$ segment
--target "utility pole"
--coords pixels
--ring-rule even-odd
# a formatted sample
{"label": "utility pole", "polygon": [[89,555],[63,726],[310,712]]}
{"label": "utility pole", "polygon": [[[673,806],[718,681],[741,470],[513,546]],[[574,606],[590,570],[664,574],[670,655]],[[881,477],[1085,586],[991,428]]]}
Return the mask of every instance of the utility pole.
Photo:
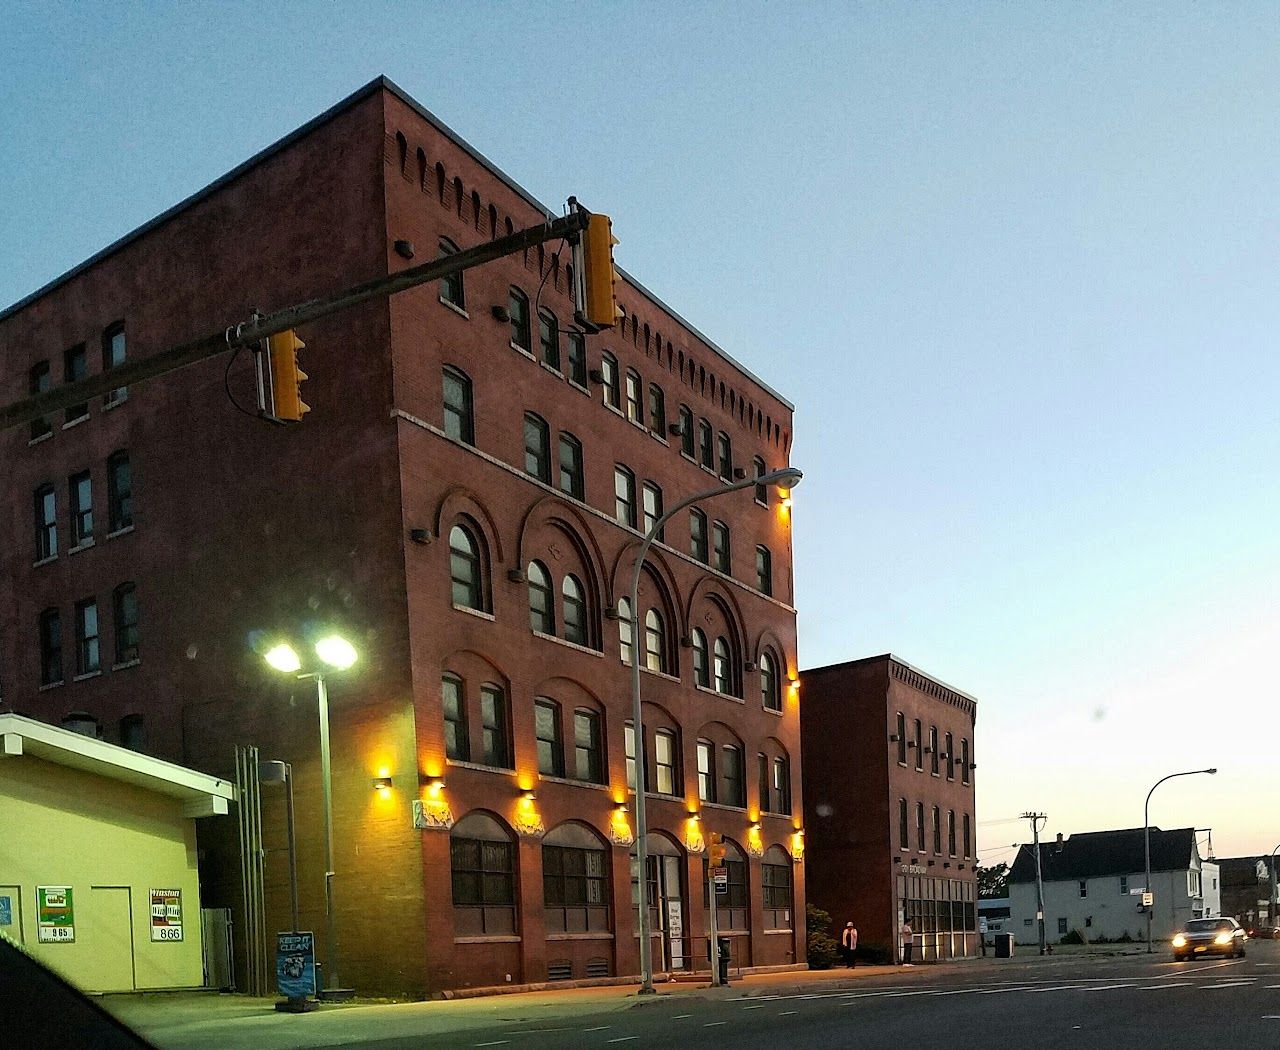
{"label": "utility pole", "polygon": [[1046,955],[1046,947],[1043,880],[1040,844],[1038,835],[1041,823],[1047,821],[1047,814],[1027,812],[1021,815],[1022,819],[1027,819],[1031,821],[1033,834],[1033,846],[1035,858],[1037,913],[1039,950],[1041,956]]}

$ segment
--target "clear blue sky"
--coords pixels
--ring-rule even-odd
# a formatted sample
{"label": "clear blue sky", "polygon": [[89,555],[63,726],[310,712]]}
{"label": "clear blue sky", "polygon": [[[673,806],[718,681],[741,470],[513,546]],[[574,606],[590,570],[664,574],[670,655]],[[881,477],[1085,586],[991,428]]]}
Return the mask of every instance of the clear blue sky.
{"label": "clear blue sky", "polygon": [[980,843],[996,860],[1026,825],[990,823],[1034,807],[1049,812],[1049,834],[1140,824],[1146,788],[1168,771],[1218,764],[1223,774],[1166,784],[1153,802],[1154,822],[1212,827],[1219,855],[1269,851],[1280,837],[1271,801],[1280,580],[1277,499],[1280,170],[1280,10],[1273,4],[264,4],[8,4],[0,33],[0,304],[17,299],[320,112],[380,72],[391,77],[547,203],[573,195],[614,216],[619,262],[798,405],[793,460],[808,473],[794,513],[803,667],[890,650],[979,697]]}

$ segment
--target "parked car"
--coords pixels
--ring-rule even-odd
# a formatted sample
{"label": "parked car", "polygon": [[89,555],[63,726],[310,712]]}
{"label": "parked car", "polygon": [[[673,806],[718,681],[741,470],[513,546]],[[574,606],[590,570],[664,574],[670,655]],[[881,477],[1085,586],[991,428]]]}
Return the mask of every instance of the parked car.
{"label": "parked car", "polygon": [[1248,936],[1261,939],[1280,939],[1280,927],[1272,926],[1259,926],[1248,931]]}
{"label": "parked car", "polygon": [[1196,955],[1216,954],[1231,957],[1245,957],[1246,932],[1234,919],[1227,917],[1190,919],[1171,940],[1171,947],[1175,961],[1181,961]]}

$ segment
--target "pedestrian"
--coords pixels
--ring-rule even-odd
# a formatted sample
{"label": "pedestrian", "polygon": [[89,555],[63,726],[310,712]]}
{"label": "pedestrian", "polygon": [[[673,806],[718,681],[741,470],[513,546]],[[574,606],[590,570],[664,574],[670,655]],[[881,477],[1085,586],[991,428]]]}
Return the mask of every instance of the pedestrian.
{"label": "pedestrian", "polygon": [[901,930],[902,960],[904,966],[912,966],[913,931],[909,921],[904,921]]}
{"label": "pedestrian", "polygon": [[841,953],[844,958],[846,967],[851,969],[856,967],[856,953],[858,941],[858,931],[853,922],[849,921],[842,932]]}

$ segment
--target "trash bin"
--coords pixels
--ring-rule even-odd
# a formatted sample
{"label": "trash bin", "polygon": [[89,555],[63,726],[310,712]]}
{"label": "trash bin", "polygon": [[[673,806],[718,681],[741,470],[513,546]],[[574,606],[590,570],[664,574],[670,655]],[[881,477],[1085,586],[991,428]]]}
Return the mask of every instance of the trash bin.
{"label": "trash bin", "polygon": [[1011,934],[1003,933],[995,935],[994,942],[996,958],[1011,958],[1014,954],[1014,936]]}
{"label": "trash bin", "polygon": [[719,953],[719,981],[722,986],[728,986],[729,982],[729,965],[731,957],[731,939],[726,936],[719,936],[717,940]]}

